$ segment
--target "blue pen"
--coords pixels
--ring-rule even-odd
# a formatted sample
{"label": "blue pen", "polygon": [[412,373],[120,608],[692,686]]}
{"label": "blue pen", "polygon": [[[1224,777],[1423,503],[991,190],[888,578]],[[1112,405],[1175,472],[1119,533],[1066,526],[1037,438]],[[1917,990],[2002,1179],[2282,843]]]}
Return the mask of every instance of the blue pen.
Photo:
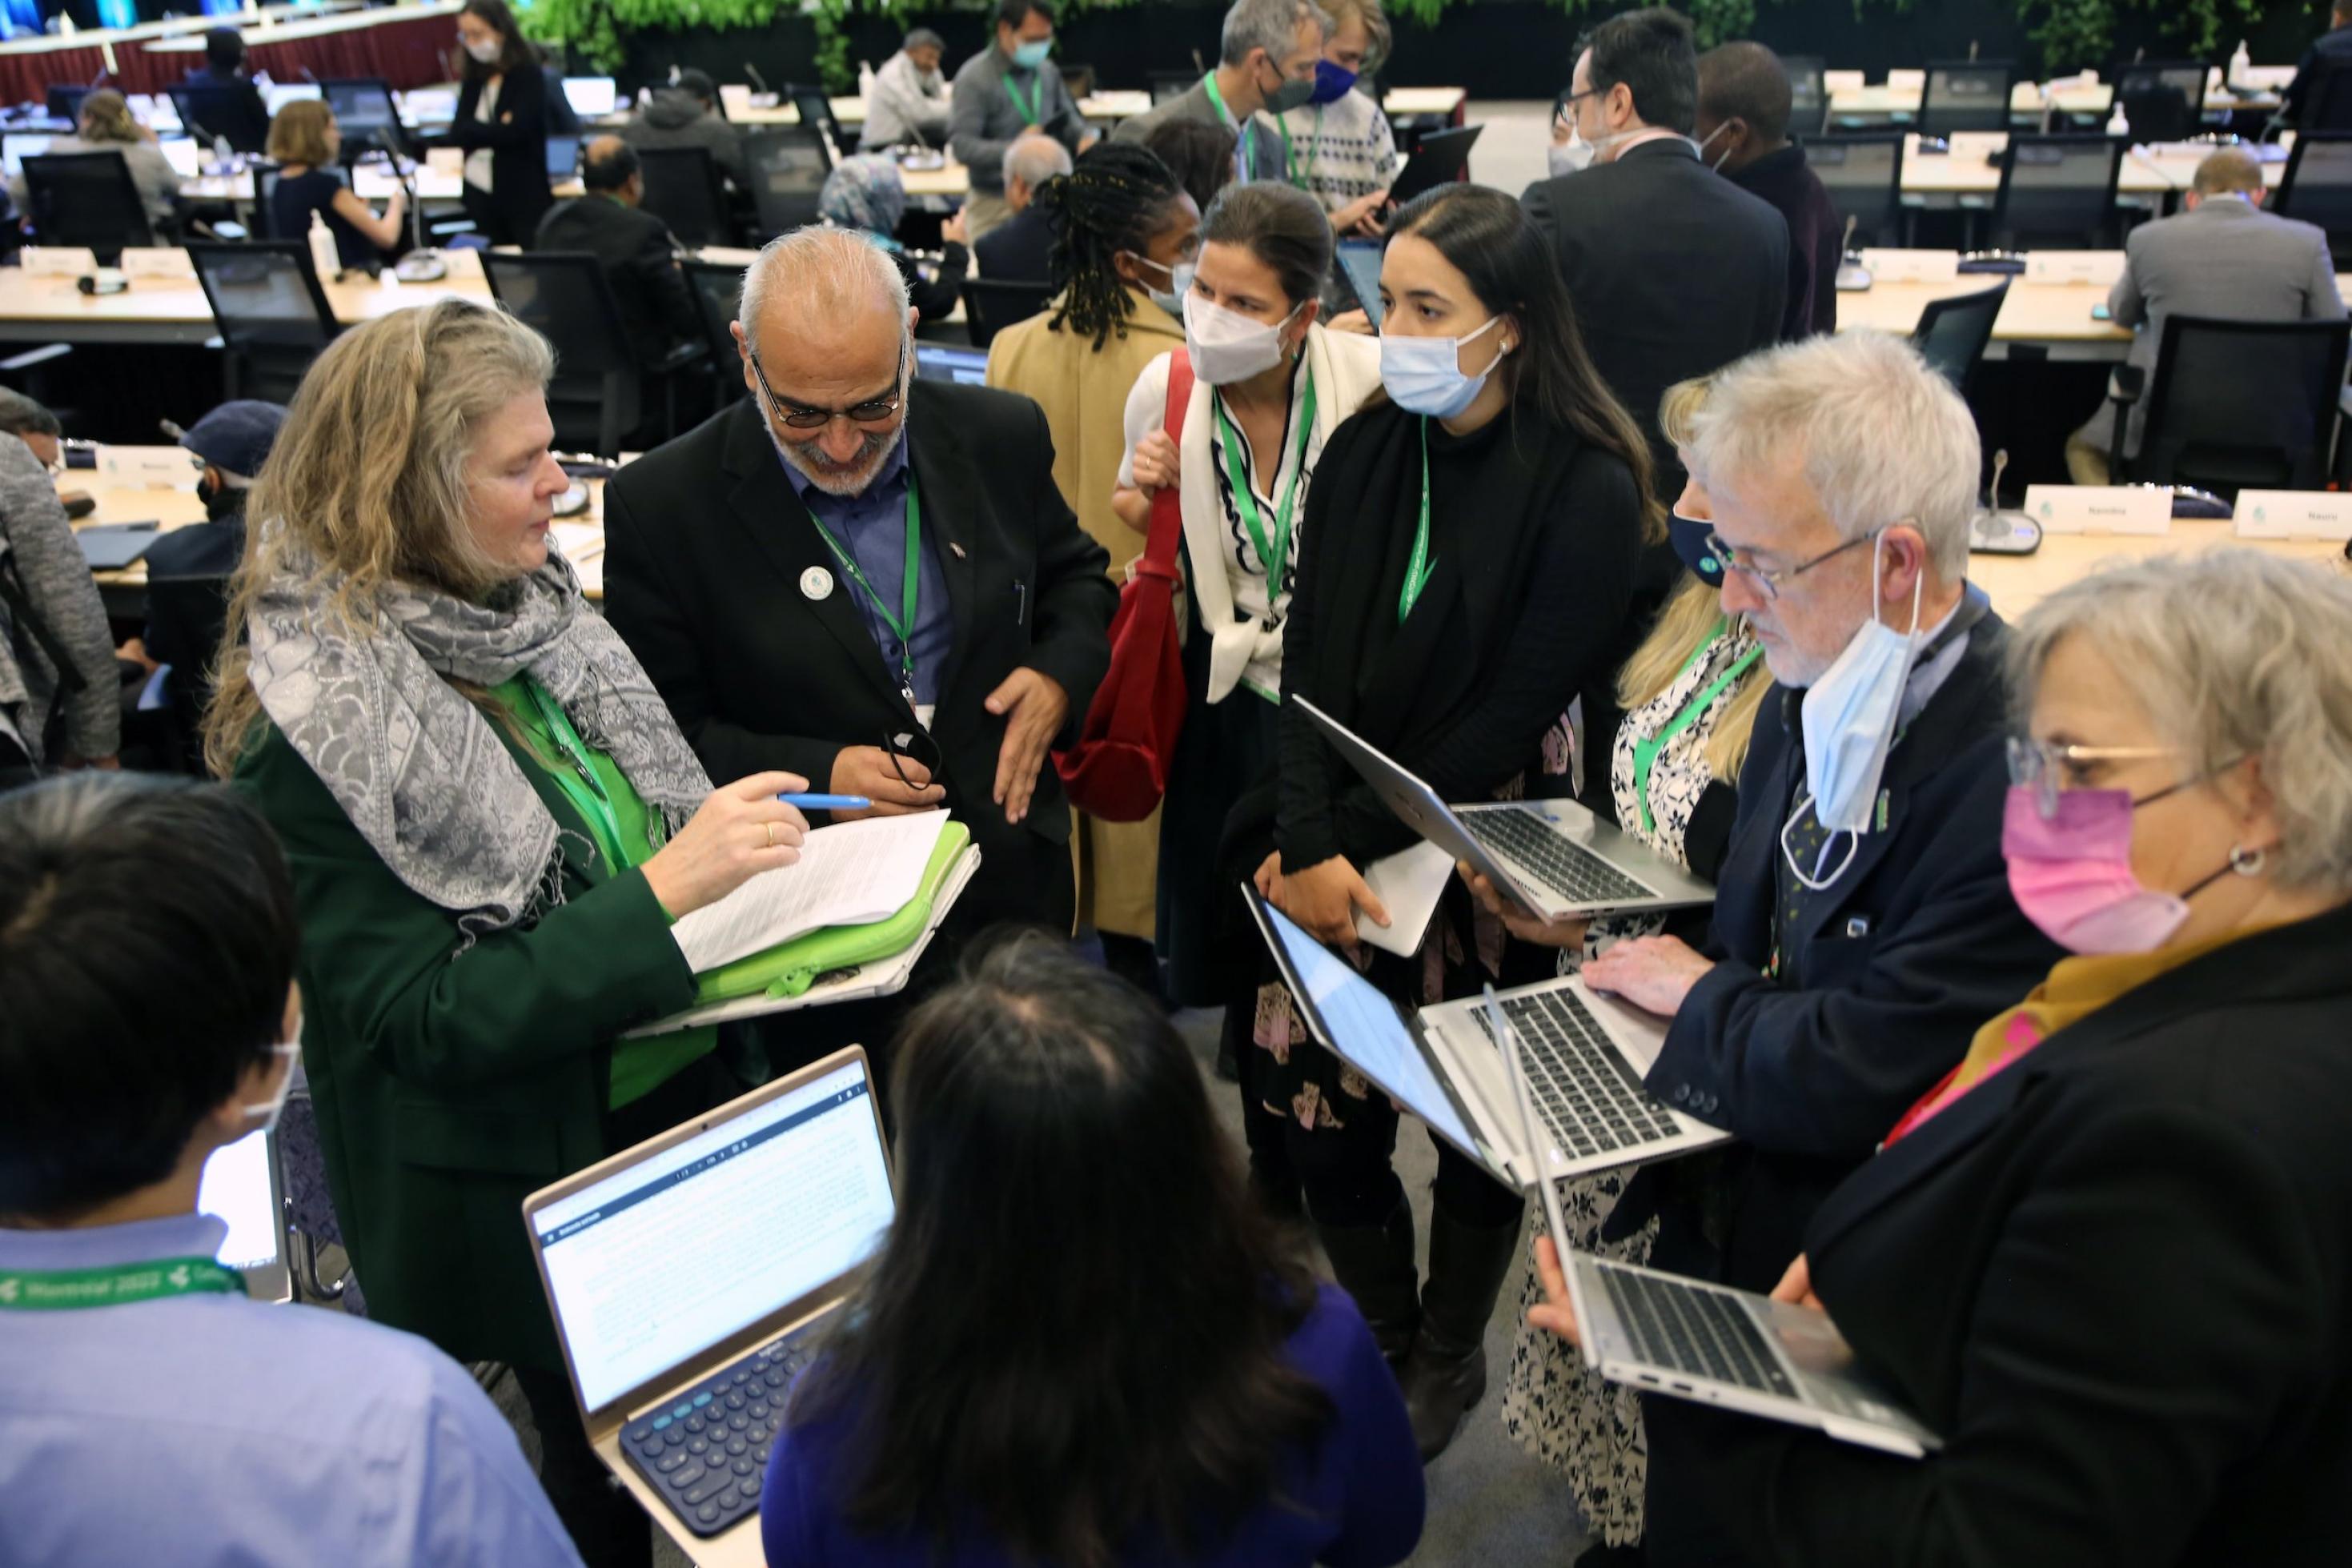
{"label": "blue pen", "polygon": [[845,810],[868,809],[871,804],[870,799],[856,796],[818,793],[787,793],[776,796],[780,801],[803,810]]}

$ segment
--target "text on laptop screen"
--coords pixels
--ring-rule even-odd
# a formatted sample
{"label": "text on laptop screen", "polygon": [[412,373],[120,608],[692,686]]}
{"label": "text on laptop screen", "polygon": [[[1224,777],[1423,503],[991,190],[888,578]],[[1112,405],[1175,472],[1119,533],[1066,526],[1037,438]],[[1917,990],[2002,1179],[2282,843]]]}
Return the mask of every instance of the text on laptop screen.
{"label": "text on laptop screen", "polygon": [[1306,1000],[1347,1057],[1412,1112],[1465,1150],[1480,1147],[1436,1077],[1410,1030],[1389,999],[1349,965],[1268,904],[1265,911],[1293,971],[1309,993]]}
{"label": "text on laptop screen", "polygon": [[985,384],[988,356],[985,350],[946,345],[919,344],[916,350],[918,375],[924,378],[973,385]]}
{"label": "text on laptop screen", "polygon": [[281,1232],[269,1170],[268,1134],[257,1132],[216,1150],[207,1158],[200,1182],[197,1210],[226,1221],[229,1230],[217,1256],[220,1262],[243,1271],[277,1263]]}
{"label": "text on laptop screen", "polygon": [[531,1218],[564,1340],[585,1406],[593,1411],[825,1284],[866,1259],[881,1241],[895,1213],[890,1186],[864,1068],[854,1062],[539,1210]]}

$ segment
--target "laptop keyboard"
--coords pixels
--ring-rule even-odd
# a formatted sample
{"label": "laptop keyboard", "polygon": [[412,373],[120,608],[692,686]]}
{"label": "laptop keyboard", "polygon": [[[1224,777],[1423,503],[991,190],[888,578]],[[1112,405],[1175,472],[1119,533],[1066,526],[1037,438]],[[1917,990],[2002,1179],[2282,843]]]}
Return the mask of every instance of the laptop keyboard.
{"label": "laptop keyboard", "polygon": [[790,1385],[811,1359],[810,1337],[803,1332],[768,1345],[678,1395],[665,1410],[640,1416],[622,1429],[621,1447],[635,1469],[694,1534],[712,1537],[757,1511],[767,1466]]}
{"label": "laptop keyboard", "polygon": [[1629,1333],[1636,1358],[1672,1371],[1780,1396],[1799,1396],[1775,1354],[1738,1299],[1729,1291],[1649,1273],[1603,1265],[1599,1270],[1611,1299]]}
{"label": "laptop keyboard", "polygon": [[1531,810],[1468,810],[1458,814],[1461,823],[1480,843],[1528,869],[1549,888],[1571,904],[1601,905],[1654,898],[1654,889],[1624,874],[1595,854],[1564,836],[1545,819]]}
{"label": "laptop keyboard", "polygon": [[[1647,1092],[1627,1061],[1577,996],[1563,988],[1503,999],[1505,1015],[1525,1047],[1521,1058],[1538,1113],[1566,1157],[1574,1161],[1681,1136],[1682,1129],[1673,1113]],[[1494,1030],[1484,1006],[1471,1011],[1491,1041]]]}

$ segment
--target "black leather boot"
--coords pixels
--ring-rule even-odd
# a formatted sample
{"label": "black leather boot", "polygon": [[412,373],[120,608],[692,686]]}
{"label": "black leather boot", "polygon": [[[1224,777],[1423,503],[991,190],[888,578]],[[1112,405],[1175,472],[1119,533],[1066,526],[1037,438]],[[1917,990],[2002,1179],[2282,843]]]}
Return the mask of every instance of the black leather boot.
{"label": "black leather boot", "polygon": [[1471,1227],[1449,1217],[1443,1206],[1433,1208],[1429,1280],[1421,1295],[1422,1322],[1403,1385],[1413,1431],[1424,1464],[1443,1452],[1487,1387],[1487,1369],[1484,1340],[1501,1287],[1513,1261],[1520,1232],[1518,1218],[1503,1226]]}
{"label": "black leather boot", "polygon": [[1409,1206],[1401,1198],[1382,1225],[1367,1227],[1338,1227],[1316,1221],[1315,1231],[1330,1262],[1335,1279],[1353,1298],[1391,1367],[1402,1371],[1422,1322],[1412,1218]]}

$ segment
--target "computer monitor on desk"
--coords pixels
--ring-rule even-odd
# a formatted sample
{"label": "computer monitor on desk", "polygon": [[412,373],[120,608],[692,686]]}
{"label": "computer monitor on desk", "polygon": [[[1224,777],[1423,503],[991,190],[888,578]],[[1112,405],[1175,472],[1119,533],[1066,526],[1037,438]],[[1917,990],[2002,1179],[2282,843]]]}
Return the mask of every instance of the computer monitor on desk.
{"label": "computer monitor on desk", "polygon": [[278,84],[273,83],[264,92],[265,103],[273,118],[289,103],[304,100],[315,100],[321,98],[321,89],[318,84],[310,82]]}

